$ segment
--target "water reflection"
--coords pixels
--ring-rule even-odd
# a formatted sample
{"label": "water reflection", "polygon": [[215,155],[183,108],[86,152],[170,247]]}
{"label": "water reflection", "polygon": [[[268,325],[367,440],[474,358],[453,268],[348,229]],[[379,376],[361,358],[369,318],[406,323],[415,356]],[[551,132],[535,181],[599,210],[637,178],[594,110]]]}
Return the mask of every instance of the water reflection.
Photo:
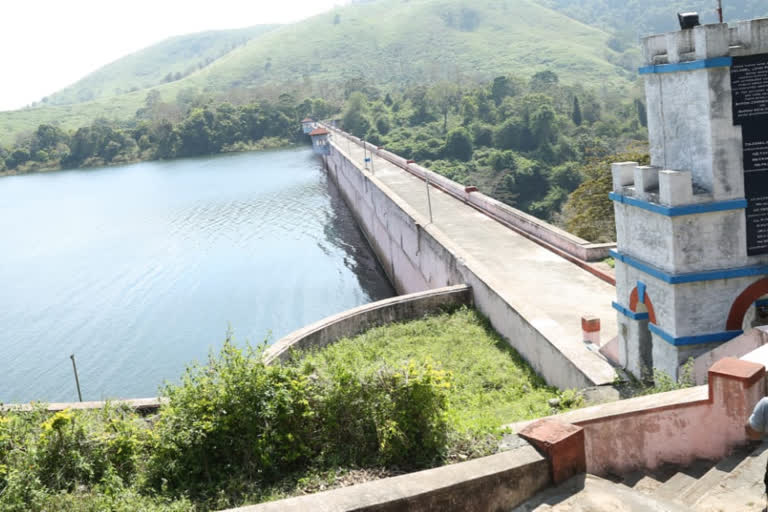
{"label": "water reflection", "polygon": [[76,353],[84,399],[155,395],[162,380],[178,378],[188,361],[204,360],[209,350],[219,347],[230,324],[238,340],[258,343],[271,333],[273,339],[329,315],[393,295],[393,291],[351,215],[310,150],[294,150],[142,164],[91,171],[71,171],[0,179],[0,396],[0,402],[36,400],[62,401],[76,399],[69,354]]}

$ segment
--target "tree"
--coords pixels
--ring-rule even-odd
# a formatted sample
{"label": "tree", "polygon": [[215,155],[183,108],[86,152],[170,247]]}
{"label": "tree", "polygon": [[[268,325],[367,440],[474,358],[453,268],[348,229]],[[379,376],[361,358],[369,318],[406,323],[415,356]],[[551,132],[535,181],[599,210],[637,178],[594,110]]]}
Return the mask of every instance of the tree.
{"label": "tree", "polygon": [[351,94],[347,103],[347,107],[342,118],[342,122],[345,130],[359,137],[364,137],[370,128],[370,123],[366,117],[368,106],[366,97],[362,92],[356,91]]}
{"label": "tree", "polygon": [[557,74],[549,70],[548,70],[535,73],[530,81],[530,89],[534,92],[540,92],[545,91],[559,83],[559,78]]}
{"label": "tree", "polygon": [[448,136],[443,153],[446,158],[468,161],[472,159],[474,147],[473,149],[472,139],[466,129],[462,127],[463,128],[457,128],[451,131]]}
{"label": "tree", "polygon": [[510,78],[506,76],[498,76],[493,81],[491,88],[491,95],[497,107],[505,98],[514,94],[514,89]]}
{"label": "tree", "polygon": [[440,82],[432,87],[429,91],[428,95],[430,102],[443,117],[443,133],[447,132],[448,115],[451,109],[456,103],[459,96],[459,91],[457,86],[450,82]]}
{"label": "tree", "polygon": [[581,185],[570,195],[563,209],[563,213],[566,229],[577,236],[593,242],[609,242],[615,240],[615,221],[613,204],[608,196],[612,189],[612,181],[611,166],[612,162],[636,161],[643,165],[647,165],[649,161],[649,155],[638,153],[624,153],[593,160],[580,170],[585,179]]}
{"label": "tree", "polygon": [[574,96],[574,101],[573,105],[572,118],[573,123],[577,126],[580,126],[582,123],[582,116],[578,98],[577,96]]}

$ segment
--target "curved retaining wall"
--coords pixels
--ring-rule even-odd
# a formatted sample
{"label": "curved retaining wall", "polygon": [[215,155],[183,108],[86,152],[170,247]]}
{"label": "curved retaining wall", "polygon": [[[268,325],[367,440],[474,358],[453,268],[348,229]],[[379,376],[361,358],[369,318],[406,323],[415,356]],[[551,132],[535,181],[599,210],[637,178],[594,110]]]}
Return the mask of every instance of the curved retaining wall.
{"label": "curved retaining wall", "polygon": [[293,350],[300,350],[324,347],[342,338],[355,336],[373,327],[420,318],[426,315],[440,312],[444,309],[464,305],[471,305],[471,288],[466,285],[456,285],[387,299],[358,307],[327,318],[296,331],[281,339],[267,349],[265,356],[267,364],[288,358]]}

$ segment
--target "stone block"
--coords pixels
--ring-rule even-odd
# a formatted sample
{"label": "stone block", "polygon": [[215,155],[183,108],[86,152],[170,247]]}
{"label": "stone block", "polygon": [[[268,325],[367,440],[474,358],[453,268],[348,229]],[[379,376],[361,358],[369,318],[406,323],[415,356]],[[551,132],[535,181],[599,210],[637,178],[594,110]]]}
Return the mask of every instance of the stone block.
{"label": "stone block", "polygon": [[659,183],[659,174],[660,170],[658,167],[648,166],[637,166],[634,171],[634,182],[636,195],[642,196],[651,191],[658,189]]}
{"label": "stone block", "polygon": [[667,55],[669,63],[678,63],[686,59],[690,60],[690,56],[686,54],[692,53],[694,49],[693,38],[693,30],[681,30],[665,34],[667,49]]}
{"label": "stone block", "polygon": [[665,205],[672,206],[690,204],[693,200],[693,192],[692,173],[689,171],[664,170],[659,172],[658,176],[659,184],[659,194],[660,202]]}
{"label": "stone block", "polygon": [[645,65],[654,65],[656,56],[665,55],[667,51],[666,37],[663,33],[659,35],[653,35],[642,39],[642,48]]}
{"label": "stone block", "polygon": [[575,425],[567,424],[551,419],[543,419],[526,426],[518,435],[532,444],[544,456],[548,459],[553,483],[556,485],[577,474],[586,473],[585,437],[583,428]]}
{"label": "stone block", "polygon": [[623,187],[628,186],[632,186],[634,183],[634,169],[638,166],[638,162],[622,162],[618,163],[613,163],[611,168],[613,183],[613,190],[616,192],[621,192]]}
{"label": "stone block", "polygon": [[707,59],[729,55],[729,30],[727,24],[714,24],[712,25],[704,25],[693,28],[693,34],[696,59]]}

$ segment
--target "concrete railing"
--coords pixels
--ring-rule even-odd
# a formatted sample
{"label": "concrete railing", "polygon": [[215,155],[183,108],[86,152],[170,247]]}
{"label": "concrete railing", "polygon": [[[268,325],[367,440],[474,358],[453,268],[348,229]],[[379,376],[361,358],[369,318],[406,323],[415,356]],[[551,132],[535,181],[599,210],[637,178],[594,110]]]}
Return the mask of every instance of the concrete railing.
{"label": "concrete railing", "polygon": [[432,184],[449,194],[535,241],[558,249],[582,262],[599,261],[608,257],[611,249],[615,248],[616,243],[598,244],[589,242],[548,223],[498,201],[469,187],[464,186],[458,183],[386,150],[373,145],[329,125],[325,125],[328,129],[358,145],[363,146],[372,153],[403,169]]}
{"label": "concrete railing", "polygon": [[470,512],[482,512],[498,510],[510,510],[528,499],[550,484],[551,479],[548,461],[531,446],[523,446],[507,452],[471,461],[310,495],[235,509],[239,512],[343,512],[347,511],[366,512],[380,512],[460,510]]}
{"label": "concrete railing", "polygon": [[267,349],[265,356],[267,364],[288,358],[292,351],[324,347],[342,338],[356,336],[373,327],[420,318],[426,315],[440,312],[448,308],[464,305],[471,305],[472,298],[470,286],[464,285],[456,285],[387,299],[358,307],[326,318],[292,333],[281,339]]}
{"label": "concrete railing", "polygon": [[685,465],[698,458],[714,460],[726,457],[733,448],[747,442],[745,426],[753,407],[764,395],[765,367],[761,364],[727,357],[709,368],[709,385],[599,405],[554,416],[546,419],[520,423],[509,426],[516,432],[525,432],[543,421],[575,426],[583,429],[586,470],[594,475],[621,474],[637,470],[654,469],[665,463]]}

